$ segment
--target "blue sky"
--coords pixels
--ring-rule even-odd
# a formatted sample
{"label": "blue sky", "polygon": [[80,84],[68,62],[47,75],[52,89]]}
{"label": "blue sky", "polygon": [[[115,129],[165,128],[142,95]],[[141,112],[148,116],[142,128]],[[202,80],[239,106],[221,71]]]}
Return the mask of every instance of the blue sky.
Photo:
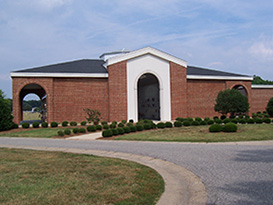
{"label": "blue sky", "polygon": [[182,0],[110,0],[0,0],[0,88],[10,99],[12,95],[12,88],[9,73],[16,70],[78,59],[98,58],[102,53],[124,49],[134,50],[148,46],[159,49],[187,61],[189,65],[195,65],[230,72],[252,75],[256,74],[268,80],[273,80],[273,0],[267,0]]}

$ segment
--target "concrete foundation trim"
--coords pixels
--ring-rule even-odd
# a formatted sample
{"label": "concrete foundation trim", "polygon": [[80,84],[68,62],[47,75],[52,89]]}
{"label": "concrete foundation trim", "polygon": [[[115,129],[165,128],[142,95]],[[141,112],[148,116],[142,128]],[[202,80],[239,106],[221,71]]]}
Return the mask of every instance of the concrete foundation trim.
{"label": "concrete foundation trim", "polygon": [[75,149],[65,148],[31,147],[25,146],[3,145],[0,144],[0,147],[5,148],[12,148],[25,149],[45,151],[53,151],[73,153],[82,154],[87,154],[105,157],[109,157],[116,158],[133,161],[150,167],[155,170],[163,177],[165,184],[165,191],[162,195],[157,204],[159,205],[163,205],[167,204],[171,205],[190,204],[195,204],[197,205],[206,204],[207,200],[206,190],[204,185],[198,177],[188,170],[180,166],[170,162],[145,156],[116,152],[93,150]]}

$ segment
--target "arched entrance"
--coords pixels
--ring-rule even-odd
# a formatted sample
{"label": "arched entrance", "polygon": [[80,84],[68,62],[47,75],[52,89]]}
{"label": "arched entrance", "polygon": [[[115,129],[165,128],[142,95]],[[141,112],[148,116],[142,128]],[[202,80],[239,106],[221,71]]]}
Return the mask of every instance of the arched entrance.
{"label": "arched entrance", "polygon": [[159,82],[156,76],[152,74],[148,73],[146,73],[141,76],[138,81],[137,89],[138,99],[138,118],[139,120],[144,119],[156,120],[160,120],[160,101],[159,86]]}
{"label": "arched entrance", "polygon": [[[26,96],[30,94],[34,94],[37,95],[41,102],[39,109],[40,115],[40,119],[44,121],[46,120],[47,113],[46,100],[46,92],[43,87],[37,84],[28,84],[21,89],[20,94],[20,111],[21,115],[20,120],[28,121],[28,119],[24,118],[23,111],[24,107],[23,105],[23,101]],[[31,110],[27,109],[32,112],[35,111],[34,107],[31,107]],[[29,119],[30,121],[32,120],[30,119]]]}
{"label": "arched entrance", "polygon": [[240,93],[247,97],[248,97],[247,91],[244,86],[240,85],[237,85],[232,88],[233,89],[238,90]]}

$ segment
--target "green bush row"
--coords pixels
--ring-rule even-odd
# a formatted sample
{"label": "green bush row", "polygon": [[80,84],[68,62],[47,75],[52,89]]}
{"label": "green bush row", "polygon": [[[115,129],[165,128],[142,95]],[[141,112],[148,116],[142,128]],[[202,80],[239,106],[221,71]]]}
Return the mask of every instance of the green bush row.
{"label": "green bush row", "polygon": [[237,125],[231,122],[224,124],[223,126],[219,124],[214,124],[209,127],[209,131],[212,132],[222,132],[220,131],[227,132],[236,132],[238,128]]}

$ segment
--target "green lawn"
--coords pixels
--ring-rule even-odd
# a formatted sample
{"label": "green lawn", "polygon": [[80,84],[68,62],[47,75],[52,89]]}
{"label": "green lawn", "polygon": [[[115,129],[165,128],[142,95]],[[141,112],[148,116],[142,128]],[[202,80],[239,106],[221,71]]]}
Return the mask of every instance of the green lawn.
{"label": "green lawn", "polygon": [[21,130],[17,132],[3,133],[0,132],[0,137],[27,137],[44,138],[50,138],[54,136],[57,136],[57,132],[60,130],[65,130],[61,128],[38,128],[36,129],[30,129],[32,130],[24,129],[19,129]]}
{"label": "green lawn", "polygon": [[161,176],[157,172],[150,168],[136,163],[124,160],[84,155],[56,152],[48,152],[28,150],[12,149],[0,149],[0,204],[125,204],[155,204],[158,200],[164,191],[164,182]]}
{"label": "green lawn", "polygon": [[114,140],[127,140],[150,141],[165,141],[188,142],[220,142],[241,141],[264,140],[273,140],[273,124],[246,124],[244,125],[238,125],[238,131],[235,133],[210,133],[208,130],[210,126],[195,126],[176,128],[169,128],[138,132],[136,133],[119,136]]}

